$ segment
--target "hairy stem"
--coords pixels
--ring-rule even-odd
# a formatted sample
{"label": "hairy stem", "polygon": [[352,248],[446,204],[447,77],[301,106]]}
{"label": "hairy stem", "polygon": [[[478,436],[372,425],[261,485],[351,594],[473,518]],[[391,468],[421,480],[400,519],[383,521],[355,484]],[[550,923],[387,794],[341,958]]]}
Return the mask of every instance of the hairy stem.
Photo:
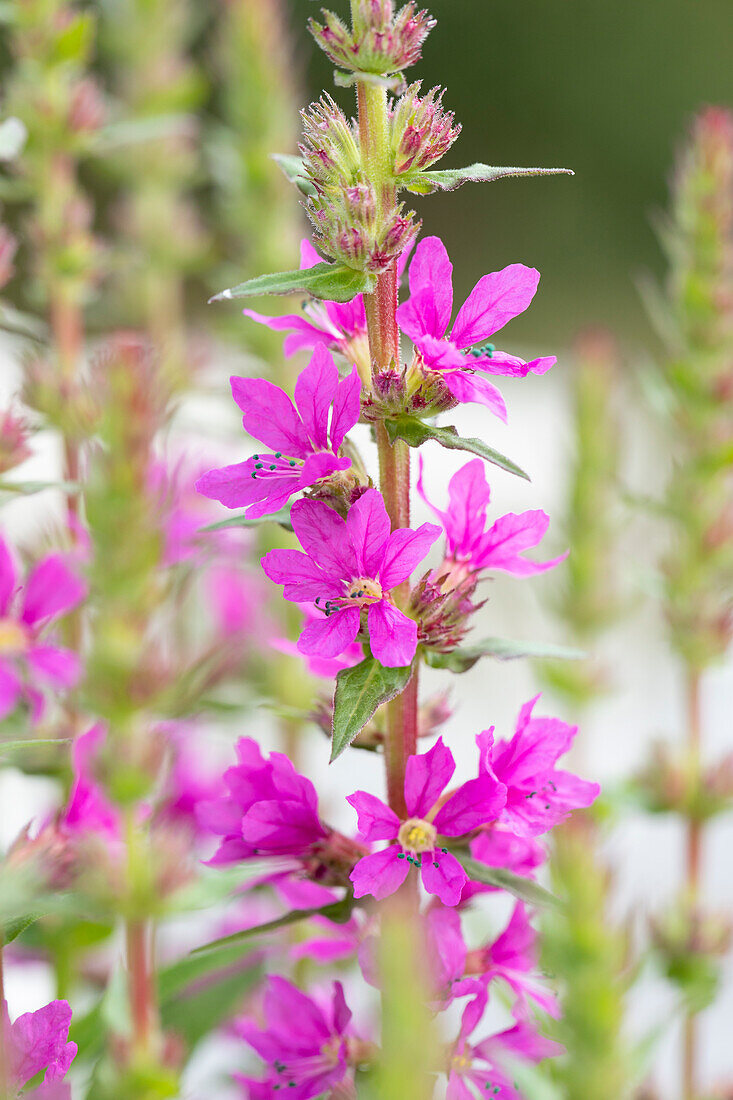
{"label": "hairy stem", "polygon": [[[687,742],[689,757],[689,767],[694,770],[695,776],[699,777],[701,765],[701,747],[702,735],[700,690],[701,678],[698,670],[690,666],[687,670],[686,682],[687,696]],[[686,847],[686,876],[685,889],[689,911],[694,914],[700,900],[702,869],[702,823],[691,817],[687,822]],[[698,1095],[697,1075],[698,1031],[696,1014],[690,1013],[685,1019],[683,1041],[683,1100],[694,1100]]]}
{"label": "hairy stem", "polygon": [[157,1021],[152,941],[152,930],[148,922],[137,920],[128,920],[126,924],[126,944],[130,1009],[134,1047],[136,1051],[145,1052],[149,1050]]}
{"label": "hairy stem", "polygon": [[[357,86],[360,138],[365,172],[375,191],[379,211],[388,210],[395,202],[395,189],[391,174],[389,133],[386,92],[384,88],[359,82]],[[405,767],[408,756],[416,751],[418,678],[416,669],[405,691],[387,705],[385,759],[389,805],[400,816],[405,817],[404,790]],[[396,263],[378,275],[375,291],[365,297],[372,372],[386,370],[400,363],[399,334],[396,317],[398,298]],[[401,441],[391,446],[383,424],[379,424],[376,431],[379,456],[380,486],[393,529],[410,525],[410,449]],[[397,604],[405,603],[410,587],[405,583],[395,594]]]}

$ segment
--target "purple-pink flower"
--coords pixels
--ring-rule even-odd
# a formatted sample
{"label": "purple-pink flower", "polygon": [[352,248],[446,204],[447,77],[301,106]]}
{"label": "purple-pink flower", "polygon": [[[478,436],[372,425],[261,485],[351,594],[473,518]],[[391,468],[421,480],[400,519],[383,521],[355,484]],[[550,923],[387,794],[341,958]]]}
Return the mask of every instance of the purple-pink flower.
{"label": "purple-pink flower", "polygon": [[356,898],[369,894],[380,900],[395,892],[405,880],[411,865],[420,871],[424,889],[449,906],[457,905],[468,876],[459,861],[439,843],[439,836],[462,836],[499,817],[504,805],[506,794],[503,785],[484,769],[478,777],[463,784],[443,801],[442,795],[455,770],[455,760],[440,737],[428,753],[412,755],[407,760],[404,791],[407,819],[401,820],[393,810],[373,795],[360,790],[346,799],[357,810],[360,835],[368,843],[383,840],[395,841],[383,850],[365,857],[357,863],[351,875]]}
{"label": "purple-pink flower", "polygon": [[305,552],[281,549],[271,550],[261,561],[268,578],[284,586],[284,598],[297,602],[311,601],[323,616],[304,627],[297,648],[306,655],[333,659],[347,649],[364,629],[368,634],[373,656],[386,667],[406,667],[414,659],[417,643],[417,623],[408,617],[393,603],[391,592],[409,578],[441,531],[437,526],[426,523],[414,531],[408,528],[390,531],[390,521],[380,492],[368,489],[349,510],[346,520],[322,502],[301,499],[291,509],[292,526]]}
{"label": "purple-pink flower", "polygon": [[27,1082],[45,1070],[44,1080],[36,1089],[23,1095],[41,1100],[71,1100],[70,1088],[63,1080],[77,1052],[76,1044],[67,1040],[72,1015],[70,1006],[64,1001],[55,1001],[34,1012],[25,1013],[11,1023],[5,1001],[0,1006],[2,1017],[0,1036],[4,1036],[7,1082],[0,1082],[0,1091],[4,1085],[10,1096],[15,1097]]}
{"label": "purple-pink flower", "polygon": [[231,377],[232,394],[243,413],[243,425],[246,431],[274,452],[254,455],[244,462],[209,471],[196,482],[198,491],[230,508],[247,507],[247,516],[256,517],[272,513],[283,507],[292,495],[350,467],[351,459],[338,453],[348,432],[360,417],[361,382],[356,368],[342,382],[330,353],[323,344],[317,344],[309,364],[300,375],[295,385],[295,405],[283,390],[265,379]]}
{"label": "purple-pink flower", "polygon": [[508,741],[493,742],[493,731],[485,731],[476,738],[482,757],[482,767],[506,786],[507,798],[500,820],[501,825],[520,837],[535,837],[547,831],[566,818],[571,811],[591,805],[600,792],[600,785],[583,780],[573,774],[554,768],[558,758],[570,749],[578,728],[558,719],[531,715],[539,695],[521,707],[513,737]]}
{"label": "purple-pink flower", "polygon": [[122,840],[122,819],[120,811],[112,803],[94,776],[93,767],[95,758],[105,743],[107,733],[103,723],[97,723],[86,732],[75,739],[72,748],[73,781],[67,805],[60,818],[60,824],[69,832],[76,834],[89,833],[104,839],[107,844]]}
{"label": "purple-pink flower", "polygon": [[[524,377],[528,373],[543,374],[556,363],[555,356],[539,358],[528,363],[517,357],[498,350],[486,342],[509,321],[526,310],[534,297],[540,277],[535,269],[517,263],[481,278],[459,311],[449,335],[447,334],[453,306],[452,265],[442,241],[436,237],[428,237],[419,242],[409,269],[410,298],[398,308],[397,317],[401,329],[412,341],[426,368],[440,373],[446,386],[456,401],[481,403],[506,421],[506,407],[500,392],[484,375],[506,375]],[[477,343],[484,346],[471,351]]]}
{"label": "purple-pink flower", "polygon": [[0,537],[0,719],[8,715],[22,697],[28,699],[34,719],[40,718],[44,709],[44,698],[40,688],[67,689],[76,685],[80,674],[80,663],[76,654],[50,640],[43,640],[43,635],[50,624],[77,606],[86,596],[86,586],[71,570],[61,555],[53,554],[44,558],[32,569],[24,585],[20,585],[15,565],[7,544]]}
{"label": "purple-pink flower", "polygon": [[243,1094],[253,1100],[271,1100],[283,1088],[295,1100],[305,1100],[328,1093],[346,1080],[354,1080],[350,1044],[355,1038],[349,1027],[352,1015],[346,1004],[341,982],[334,982],[330,1003],[324,1007],[281,976],[272,976],[268,978],[263,1004],[264,1028],[260,1028],[250,1019],[239,1020],[235,1026],[235,1032],[260,1055],[267,1067],[264,1079],[237,1078],[247,1091]]}
{"label": "purple-pink flower", "polygon": [[430,502],[424,490],[422,463],[417,487],[419,493],[441,522],[446,534],[446,549],[444,561],[433,573],[434,579],[443,578],[443,588],[454,588],[469,576],[483,570],[503,571],[516,576],[525,577],[551,569],[565,559],[567,553],[545,562],[534,562],[523,556],[526,551],[538,546],[549,526],[549,516],[542,510],[530,510],[519,514],[508,513],[487,526],[487,511],[491,497],[490,487],[486,479],[483,460],[477,458],[468,462],[455,473],[448,484],[448,508],[443,512]]}

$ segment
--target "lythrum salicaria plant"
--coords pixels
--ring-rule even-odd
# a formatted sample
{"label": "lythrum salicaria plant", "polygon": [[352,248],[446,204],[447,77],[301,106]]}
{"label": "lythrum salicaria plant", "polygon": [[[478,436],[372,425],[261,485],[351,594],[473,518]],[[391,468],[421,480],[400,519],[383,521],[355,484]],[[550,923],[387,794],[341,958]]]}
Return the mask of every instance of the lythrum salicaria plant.
{"label": "lythrum salicaria plant", "polygon": [[[311,32],[337,68],[337,85],[356,89],[357,118],[352,120],[328,94],[303,112],[304,136],[299,155],[278,158],[300,193],[314,232],[297,269],[258,277],[216,294],[217,302],[298,291],[309,296],[302,313],[276,317],[244,310],[251,319],[286,333],[285,352],[307,349],[311,356],[290,394],[265,380],[233,377],[232,390],[247,432],[263,445],[251,456],[201,476],[198,490],[253,522],[271,517],[292,530],[296,543],[271,550],[261,559],[264,572],[304,614],[297,652],[336,679],[331,708],[331,760],[365,747],[364,733],[374,722],[385,767],[386,800],[370,791],[343,792],[354,811],[354,832],[340,833],[325,817],[314,785],[281,753],[265,757],[255,742],[243,738],[221,795],[199,806],[199,821],[221,837],[214,863],[244,867],[255,860],[286,900],[301,904],[266,927],[312,917],[344,923],[343,938],[358,952],[363,978],[383,991],[383,1026],[370,1035],[350,1011],[348,988],[337,982],[321,992],[300,989],[280,976],[267,979],[259,1014],[238,1024],[238,1032],[262,1059],[259,1072],[243,1080],[245,1095],[266,1097],[285,1089],[302,1097],[364,1095],[428,1097],[436,1073],[446,1074],[449,1097],[517,1095],[512,1063],[542,1059],[559,1049],[537,1029],[531,1006],[556,1014],[556,1001],[537,976],[532,909],[550,899],[533,878],[546,853],[539,839],[577,808],[591,805],[599,788],[557,767],[578,730],[545,714],[537,698],[523,704],[511,737],[499,739],[491,726],[477,733],[472,779],[456,784],[454,755],[441,739],[425,750],[418,689],[421,664],[460,672],[496,652],[512,652],[512,642],[465,644],[483,575],[499,569],[521,577],[554,567],[560,559],[536,562],[526,554],[541,542],[549,522],[543,511],[492,515],[487,466],[522,477],[523,471],[481,439],[465,439],[438,418],[468,401],[485,406],[487,427],[509,415],[497,379],[540,376],[556,363],[552,355],[528,361],[493,342],[507,323],[531,305],[540,273],[519,263],[482,277],[453,317],[452,264],[440,239],[424,236],[403,194],[453,190],[465,182],[544,173],[541,169],[495,168],[482,164],[442,172],[434,167],[458,138],[459,129],[439,90],[406,83],[402,73],[416,63],[433,20],[412,3],[395,12],[389,0],[353,0],[350,26],[330,11],[311,21]],[[412,526],[413,453],[428,440],[472,456],[451,481],[448,501],[430,501],[439,522]],[[463,914],[499,889],[517,896],[509,923],[496,940],[475,944],[464,939]],[[405,1074],[390,1032],[399,1006],[426,1026],[421,1056]],[[484,1021],[487,1002],[500,984],[510,991],[511,1026],[494,1034]],[[360,421],[368,425],[377,443],[379,471],[369,472],[350,433]],[[413,960],[419,984],[400,988],[400,953]],[[250,928],[202,949],[214,954],[253,934]],[[407,272],[408,295],[400,302],[401,272]],[[458,1004],[458,1031],[449,1034]]]}

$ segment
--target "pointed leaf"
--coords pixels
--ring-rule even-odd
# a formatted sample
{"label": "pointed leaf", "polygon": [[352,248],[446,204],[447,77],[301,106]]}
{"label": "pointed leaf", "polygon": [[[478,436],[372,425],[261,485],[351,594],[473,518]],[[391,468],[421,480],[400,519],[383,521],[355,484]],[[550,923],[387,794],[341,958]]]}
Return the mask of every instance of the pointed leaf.
{"label": "pointed leaf", "polygon": [[383,667],[374,657],[368,657],[354,667],[338,672],[334,700],[333,728],[331,762],[335,760],[353,740],[374,714],[378,707],[399,695],[406,687],[412,672],[411,666],[393,668]]}
{"label": "pointed leaf", "polygon": [[269,522],[274,522],[289,532],[293,532],[289,509],[284,509],[277,512],[250,519],[245,513],[239,513],[226,519],[204,527],[200,529],[199,533],[205,533],[235,527],[251,528],[260,526]]}
{"label": "pointed leaf", "polygon": [[31,739],[0,742],[0,757],[6,756],[29,749],[40,748],[46,748],[69,745],[72,739],[52,739]]}
{"label": "pointed leaf", "polygon": [[399,183],[409,190],[419,194],[429,194],[438,191],[452,191],[468,182],[488,182],[507,177],[547,176],[561,174],[574,175],[572,170],[561,168],[494,167],[481,163],[476,163],[463,168],[424,172],[418,173],[407,180],[403,179]]}
{"label": "pointed leaf", "polygon": [[354,902],[351,896],[340,901],[318,908],[293,910],[278,918],[213,941],[192,951],[190,961],[213,952],[227,951],[257,936],[265,934],[312,917],[324,917],[336,923],[345,923],[350,917]]}
{"label": "pointed leaf", "polygon": [[491,448],[481,440],[473,437],[465,438],[459,436],[454,426],[439,427],[411,417],[403,417],[398,419],[385,421],[385,425],[391,444],[400,439],[412,447],[418,447],[431,439],[448,449],[463,450],[478,456],[506,471],[529,481],[527,473],[505,456]]}
{"label": "pointed leaf", "polygon": [[502,889],[530,905],[541,907],[561,907],[561,902],[557,897],[531,879],[516,874],[504,868],[490,867],[458,851],[452,852],[461,864],[471,880]]}
{"label": "pointed leaf", "polygon": [[307,175],[303,160],[296,155],[286,154],[271,154],[271,158],[279,167],[289,182],[293,183],[304,195],[309,196],[316,194],[316,189]]}
{"label": "pointed leaf", "polygon": [[483,657],[490,657],[501,660],[511,660],[519,658],[544,658],[562,660],[581,660],[588,655],[581,650],[548,643],[538,643],[496,638],[486,638],[471,646],[460,647],[448,652],[441,652],[425,649],[425,660],[430,667],[460,673],[468,671]]}
{"label": "pointed leaf", "polygon": [[267,295],[285,295],[304,292],[316,298],[336,302],[348,302],[359,294],[373,290],[375,283],[374,277],[344,265],[321,262],[310,268],[263,275],[246,281],[232,288],[226,289],[209,299],[210,303],[219,301]]}

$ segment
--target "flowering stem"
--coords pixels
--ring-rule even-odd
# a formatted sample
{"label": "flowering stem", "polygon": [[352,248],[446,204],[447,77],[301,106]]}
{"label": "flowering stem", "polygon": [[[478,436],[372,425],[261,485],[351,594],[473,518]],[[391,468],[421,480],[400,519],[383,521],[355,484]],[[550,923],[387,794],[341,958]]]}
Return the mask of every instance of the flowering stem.
{"label": "flowering stem", "polygon": [[[395,188],[392,179],[386,89],[359,81],[357,88],[360,138],[364,171],[375,191],[378,208],[384,209],[395,204]],[[404,791],[405,766],[408,756],[416,751],[418,678],[415,670],[405,691],[387,705],[385,759],[389,805],[399,816],[405,816]],[[372,370],[383,371],[400,365],[399,332],[396,317],[398,298],[396,262],[386,270],[379,274],[374,292],[365,296],[365,303]],[[400,440],[391,446],[383,423],[379,423],[376,430],[380,472],[380,487],[393,529],[410,525],[410,455],[408,446]],[[409,585],[405,584],[395,592],[397,604],[406,600]]]}
{"label": "flowering stem", "polygon": [[138,1051],[148,1051],[156,1020],[154,981],[154,971],[152,959],[152,935],[148,922],[137,920],[128,920],[126,926],[126,943],[129,991],[129,999],[134,1047]]}
{"label": "flowering stem", "polygon": [[[701,743],[702,737],[700,687],[700,673],[694,666],[688,666],[686,679],[687,699],[687,736],[689,765],[698,780],[701,764]],[[702,827],[699,820],[690,817],[687,823],[686,850],[686,891],[689,908],[694,911],[700,900],[702,857]],[[683,1100],[694,1100],[697,1095],[697,1051],[698,1039],[696,1014],[690,1012],[685,1019],[683,1045]]]}
{"label": "flowering stem", "polygon": [[2,933],[0,930],[0,1098],[3,1100],[8,1094],[8,1079],[5,1028],[5,1000],[3,950],[4,944]]}

